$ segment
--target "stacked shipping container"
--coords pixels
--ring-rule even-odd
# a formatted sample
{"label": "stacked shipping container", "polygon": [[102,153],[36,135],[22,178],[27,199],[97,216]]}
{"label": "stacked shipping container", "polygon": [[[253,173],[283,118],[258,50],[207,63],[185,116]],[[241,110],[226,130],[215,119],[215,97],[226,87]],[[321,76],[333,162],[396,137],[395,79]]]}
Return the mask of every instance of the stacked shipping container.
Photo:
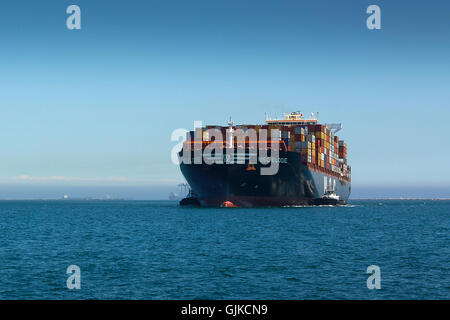
{"label": "stacked shipping container", "polygon": [[[271,141],[276,140],[281,142],[285,146],[287,150],[300,153],[300,158],[302,162],[314,169],[346,180],[350,180],[351,174],[351,169],[347,162],[347,144],[337,136],[333,134],[327,126],[319,124],[311,125],[294,125],[290,126],[274,125],[248,125],[232,126],[233,130],[241,129],[245,132],[249,129],[255,129],[258,140],[263,140],[260,134],[262,129],[265,129],[267,133],[267,140]],[[197,128],[195,133],[191,131],[187,138],[192,141],[194,137],[199,137],[207,144],[214,140],[209,137],[207,129],[217,129],[221,131],[224,142],[226,138],[226,131],[230,127],[212,126],[205,126],[200,133]],[[275,129],[281,130],[279,134],[275,136],[270,130]],[[246,143],[250,139],[246,137]]]}

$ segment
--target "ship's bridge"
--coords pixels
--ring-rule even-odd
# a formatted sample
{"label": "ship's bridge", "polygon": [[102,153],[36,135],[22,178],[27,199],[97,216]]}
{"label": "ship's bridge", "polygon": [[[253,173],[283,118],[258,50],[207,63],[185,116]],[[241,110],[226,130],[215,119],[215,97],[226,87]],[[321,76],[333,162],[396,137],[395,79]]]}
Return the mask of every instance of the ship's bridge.
{"label": "ship's bridge", "polygon": [[283,119],[271,119],[266,115],[266,120],[265,122],[270,125],[270,124],[277,125],[285,125],[289,126],[294,125],[313,125],[317,124],[317,116],[315,116],[312,112],[310,117],[305,119],[302,113],[298,111],[299,112],[293,112],[285,114]]}

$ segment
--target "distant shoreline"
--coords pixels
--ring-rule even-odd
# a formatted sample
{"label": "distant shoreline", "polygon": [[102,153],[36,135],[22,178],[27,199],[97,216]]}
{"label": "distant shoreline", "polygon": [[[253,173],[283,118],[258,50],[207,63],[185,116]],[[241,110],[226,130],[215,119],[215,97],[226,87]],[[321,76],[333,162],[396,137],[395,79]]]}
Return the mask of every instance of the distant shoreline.
{"label": "distant shoreline", "polygon": [[[130,198],[124,199],[56,199],[52,198],[44,199],[22,199],[19,198],[15,199],[0,199],[0,202],[17,201],[31,201],[29,202],[38,201],[43,201],[66,202],[129,202],[143,202],[154,201],[177,202],[180,200],[160,199],[128,199]],[[413,201],[417,200],[438,201],[450,201],[450,198],[355,198],[353,199],[349,199],[349,201],[381,201],[392,200]]]}

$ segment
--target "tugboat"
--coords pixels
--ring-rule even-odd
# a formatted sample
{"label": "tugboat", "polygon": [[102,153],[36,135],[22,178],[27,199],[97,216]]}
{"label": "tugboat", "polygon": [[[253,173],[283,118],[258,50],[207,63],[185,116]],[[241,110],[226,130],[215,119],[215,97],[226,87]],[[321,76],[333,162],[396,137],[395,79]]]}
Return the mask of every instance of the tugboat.
{"label": "tugboat", "polygon": [[343,205],[346,203],[345,202],[339,199],[339,197],[334,190],[330,189],[328,189],[321,198],[315,199],[314,204],[317,205]]}
{"label": "tugboat", "polygon": [[186,197],[182,199],[179,203],[180,206],[200,206],[200,202],[197,197],[187,184],[180,184],[179,186],[187,188],[190,188],[187,190],[189,190]]}

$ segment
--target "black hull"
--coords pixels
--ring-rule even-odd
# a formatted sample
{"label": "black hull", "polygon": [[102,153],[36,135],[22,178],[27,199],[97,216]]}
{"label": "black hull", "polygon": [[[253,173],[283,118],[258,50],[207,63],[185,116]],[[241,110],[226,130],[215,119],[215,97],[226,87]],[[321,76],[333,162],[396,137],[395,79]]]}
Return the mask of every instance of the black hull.
{"label": "black hull", "polygon": [[274,175],[260,175],[261,164],[254,164],[254,170],[246,164],[181,164],[180,167],[183,174],[201,205],[219,207],[226,201],[230,202],[239,207],[274,206],[319,205],[318,199],[321,199],[325,191],[324,189],[325,179],[334,179],[335,190],[340,199],[339,204],[345,204],[350,194],[350,182],[315,171],[301,162],[299,153],[293,152],[280,152],[280,159],[286,159],[285,163],[280,163],[278,173]]}
{"label": "black hull", "polygon": [[314,200],[314,205],[344,205],[347,203],[344,201],[335,199],[323,198],[319,198]]}
{"label": "black hull", "polygon": [[199,206],[201,205],[197,197],[186,197],[188,198],[184,198],[179,202],[180,206]]}

